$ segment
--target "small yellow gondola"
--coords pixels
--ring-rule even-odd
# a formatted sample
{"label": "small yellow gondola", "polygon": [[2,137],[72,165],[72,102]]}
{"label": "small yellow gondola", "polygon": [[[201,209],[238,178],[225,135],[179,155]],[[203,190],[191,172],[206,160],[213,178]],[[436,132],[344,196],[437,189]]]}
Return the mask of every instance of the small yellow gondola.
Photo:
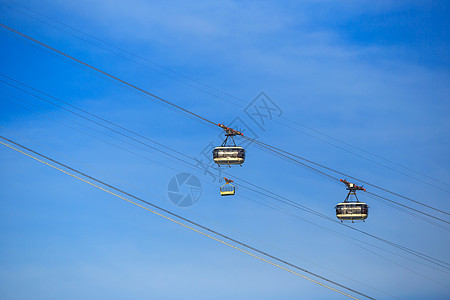
{"label": "small yellow gondola", "polygon": [[[227,165],[231,167],[233,165],[242,165],[245,160],[245,149],[236,145],[234,141],[234,136],[238,135],[242,136],[243,134],[240,132],[232,129],[221,124],[217,124],[225,130],[225,135],[226,137],[221,146],[217,147],[212,151],[213,155],[213,159],[215,163],[217,163],[219,167],[223,165]],[[231,145],[227,145],[228,140],[234,143]]]}
{"label": "small yellow gondola", "polygon": [[235,187],[230,183],[234,181],[230,179],[224,177],[225,183],[225,184],[220,187],[220,192],[221,196],[228,196],[235,195]]}

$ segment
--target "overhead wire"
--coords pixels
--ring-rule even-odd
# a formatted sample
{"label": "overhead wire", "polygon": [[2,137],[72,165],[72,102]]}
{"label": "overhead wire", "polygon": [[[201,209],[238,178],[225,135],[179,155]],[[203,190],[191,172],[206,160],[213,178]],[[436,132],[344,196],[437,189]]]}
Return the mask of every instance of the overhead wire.
{"label": "overhead wire", "polygon": [[[154,160],[149,159],[145,156],[139,154],[122,147],[116,145],[92,135],[84,132],[53,119],[49,119],[56,122],[62,125],[67,127],[85,134],[93,138],[97,139],[110,145],[118,148],[125,151],[133,154],[150,161],[155,162]],[[295,202],[291,202],[291,203],[276,199],[263,193],[266,197],[270,197],[281,202],[306,211],[314,214],[315,211],[309,210],[305,207],[300,205]],[[197,168],[203,170],[196,165],[190,164],[185,162],[181,160],[179,163],[185,164],[189,166]],[[91,129],[91,130],[98,131],[90,127],[76,122],[78,124]],[[306,220],[307,219],[300,218],[317,226],[323,227],[319,225]],[[246,187],[248,189],[254,192],[258,192],[258,190],[253,189]],[[423,264],[417,261],[410,258],[406,258],[420,264]],[[442,270],[426,265],[427,266],[439,271],[443,271]],[[393,254],[398,255],[398,254],[379,248],[389,252]],[[377,247],[370,244],[366,242],[364,242],[373,247]],[[298,216],[287,213],[289,214],[298,218]],[[246,198],[252,201],[254,199]],[[157,150],[157,149],[148,145],[150,147]],[[111,137],[109,134],[103,133]],[[155,163],[161,164],[159,161]],[[49,117],[43,116],[47,119]],[[298,205],[292,205],[296,203]],[[177,158],[172,156],[171,156],[173,158]],[[23,108],[25,107],[19,106]],[[18,104],[13,103],[16,105]],[[280,209],[275,209],[278,210]]]}
{"label": "overhead wire", "polygon": [[293,207],[301,209],[332,222],[348,228],[370,237],[404,251],[443,268],[450,271],[449,264],[443,261],[424,254],[409,248],[387,240],[359,229],[355,227],[349,226],[348,224],[340,222],[328,216],[314,210],[308,208],[297,203],[282,196],[275,194],[270,191],[261,188],[265,193],[248,187],[246,188],[255,192],[262,194],[270,198],[275,199]]}
{"label": "overhead wire", "polygon": [[[262,147],[272,151],[281,156],[287,158],[319,173],[335,180],[339,181],[339,179],[324,172],[314,168],[291,157],[294,157],[306,162],[349,178],[351,178],[360,182],[371,186],[386,192],[402,198],[420,205],[444,214],[450,215],[450,213],[444,211],[423,203],[402,195],[363,180],[328,167],[287,151],[267,144],[261,141],[245,136],[242,137],[252,142],[257,144]],[[427,215],[440,220],[448,224],[449,222],[438,218],[433,216]]]}
{"label": "overhead wire", "polygon": [[[351,177],[350,175],[349,177]],[[378,196],[377,194],[376,196]],[[195,117],[196,117],[196,116],[195,115]],[[211,123],[212,123],[212,122],[211,121]],[[215,124],[215,123],[214,122],[214,124]],[[445,212],[444,211],[444,213],[445,213]],[[448,213],[447,212],[447,214],[448,214]]]}
{"label": "overhead wire", "polygon": [[[415,273],[423,277],[441,285],[443,285],[442,284],[420,273],[413,271],[413,273]],[[306,219],[301,218],[299,219],[301,219],[314,225],[321,227],[324,227],[317,224],[306,220]],[[144,158],[147,158],[131,151],[127,150],[127,152],[130,152]],[[396,255],[399,255],[397,254],[381,248],[378,249],[389,252]],[[365,243],[373,247],[379,248],[378,247],[370,244],[366,242],[363,243]],[[293,215],[290,213],[287,214],[297,217],[295,218],[299,218],[297,215]],[[407,258],[418,263],[420,262]],[[248,199],[255,202],[253,199],[247,198]],[[123,150],[125,148],[120,147],[119,148]],[[409,270],[411,269],[407,268],[405,269]],[[442,271],[438,269],[437,269],[435,270]],[[355,238],[351,238],[354,240],[355,240]],[[95,138],[97,137],[91,136]],[[363,249],[367,249],[365,248],[363,247]],[[246,198],[245,196],[244,198]],[[443,286],[445,286],[444,284]]]}
{"label": "overhead wire", "polygon": [[[49,117],[40,113],[36,113],[42,117],[49,120],[75,131],[83,134],[100,141],[110,146],[116,147],[121,150],[137,156],[153,163],[165,166],[158,161],[151,159],[147,156],[142,155],[134,151],[132,151],[126,148],[110,142],[104,139],[98,137],[83,130],[78,129],[78,128],[71,126],[59,121],[55,118]],[[100,132],[100,131],[94,128],[76,121],[72,120],[70,121],[78,125],[89,129],[93,131],[107,136],[118,141],[129,145],[137,148],[141,150],[148,151],[147,147],[148,148],[152,148],[149,144],[146,148],[140,148],[134,144],[127,141],[121,140],[116,137],[104,132]],[[5,99],[1,99],[4,101],[28,111],[32,111],[32,110],[12,101]],[[174,161],[183,165],[189,167],[190,165],[179,160],[174,160],[173,156],[166,159]],[[0,128],[6,129],[6,128],[0,125]],[[11,97],[16,99],[18,98],[13,97],[9,95]]]}
{"label": "overhead wire", "polygon": [[[221,127],[220,125],[205,118],[168,100],[153,94],[113,75],[97,68],[63,52],[44,43],[18,31],[4,24],[0,23],[0,27],[1,27],[21,37],[33,42],[66,58],[74,61],[85,67],[95,71],[130,88],[134,89],[144,94],[162,102],[172,107],[208,123],[208,124]],[[273,151],[277,150],[301,159],[308,162],[339,174],[346,175],[343,173],[313,162],[291,153],[273,146],[271,146],[260,141],[256,142],[263,146],[264,146]],[[443,211],[417,201],[399,194],[369,183],[365,181],[359,180],[360,181],[377,188],[405,199],[427,207],[445,214],[450,215],[449,213]],[[321,171],[317,170],[320,173],[331,178],[332,176]],[[434,216],[432,217],[447,223],[450,223]],[[303,163],[301,163],[302,165],[312,169],[315,169]],[[256,140],[243,136],[245,138],[252,141],[256,141]],[[358,180],[357,178],[347,175],[348,177]],[[417,212],[424,213],[419,211]]]}
{"label": "overhead wire", "polygon": [[[141,198],[135,196],[125,191],[71,167],[42,154],[1,135],[0,138],[7,142],[23,149],[46,160],[56,164],[64,168],[109,188],[152,207],[163,213],[159,213],[150,209],[146,209],[150,211],[180,225],[184,224],[166,216],[169,215],[201,229],[236,244],[283,264],[296,269],[327,282],[351,292],[370,299],[375,299],[339,283],[307,270],[277,257],[232,238],[175,213],[154,204]],[[195,231],[238,250],[291,273],[315,283],[353,299],[357,298],[303,275],[302,275],[269,260],[258,256],[247,251],[239,248],[203,232],[188,225],[183,225],[187,228]],[[62,172],[100,189],[104,191],[108,190],[92,183],[66,171],[12,146],[4,142],[0,141],[1,144],[11,149],[26,155],[36,160]],[[145,207],[128,199],[127,202],[131,203],[143,208]],[[109,191],[110,194],[118,197],[119,195]],[[125,197],[119,197],[125,201]]]}
{"label": "overhead wire", "polygon": [[[319,227],[335,233],[335,234],[342,235],[341,233],[334,231],[310,221],[307,220],[291,213],[283,211],[279,209],[269,206],[271,208],[287,214],[295,217]],[[406,269],[423,277],[445,287],[445,285],[426,276],[421,273],[416,272],[410,269],[405,267]],[[396,253],[383,249],[369,243],[366,242],[358,241],[367,244],[371,246],[390,253],[397,255]],[[361,282],[357,281],[357,282],[390,296],[395,297],[390,294],[370,286]],[[112,145],[121,149],[139,156],[143,158],[148,158],[128,150],[113,144]],[[266,205],[247,197],[243,196],[243,198],[245,198],[251,201],[267,206],[268,205]],[[106,141],[91,135],[87,134],[92,137],[100,140],[104,142],[106,142]],[[359,240],[352,237],[351,236],[351,240],[355,240],[357,241]],[[367,250],[367,248],[363,247],[361,248]],[[345,275],[339,274],[342,276],[346,277]],[[65,125],[65,124],[58,122],[59,123],[63,125]],[[337,273],[331,270],[330,270],[328,270],[334,272],[332,273]],[[4,129],[9,130],[1,126]],[[383,256],[379,256],[383,258],[385,257]],[[403,267],[401,264],[397,264]],[[368,250],[368,251],[372,253],[373,252]],[[437,269],[435,269],[439,271],[441,270]]]}
{"label": "overhead wire", "polygon": [[[289,153],[280,149],[266,144],[254,139],[249,138],[244,136],[246,138],[250,140],[259,146],[267,150],[271,151],[280,157],[285,159],[290,160],[300,165],[320,174],[336,181],[339,181],[339,179],[320,170],[295,159],[288,155],[283,153]],[[414,208],[408,206],[379,195],[366,191],[364,191],[370,194],[378,197],[382,199],[396,204],[403,207],[424,215],[430,218],[432,218],[445,223],[450,224],[450,222],[443,219]],[[326,169],[330,169],[330,168],[320,165],[309,160],[293,154],[289,154],[291,155],[300,158],[305,161],[313,163],[314,165],[318,165]],[[349,175],[344,174],[338,171],[334,171],[340,174],[358,180],[358,179],[353,177]],[[421,204],[424,206],[429,207],[435,210],[441,211],[441,210],[431,207],[425,204]],[[362,183],[368,183],[364,181],[360,180]],[[447,214],[447,213],[442,211],[442,212]],[[413,200],[411,201],[418,202]]]}
{"label": "overhead wire", "polygon": [[[373,254],[374,252],[365,247],[359,244],[364,244],[377,249],[411,261],[423,265],[421,262],[386,249],[380,247],[375,245],[348,235],[313,222],[307,219],[303,218],[298,215],[282,209],[278,207],[273,205],[269,205],[262,203],[256,201],[247,197],[241,195],[241,197],[245,198],[278,211],[282,213],[303,221],[313,225],[321,228],[326,231],[342,237],[348,242],[369,252]],[[401,264],[397,263],[397,265],[402,267],[409,271],[449,289],[450,287],[427,276],[423,274],[405,266]],[[450,272],[437,268],[433,266],[425,265],[435,270],[449,275]],[[384,259],[386,256],[377,253],[377,257],[378,256]],[[386,259],[390,262],[394,260]]]}
{"label": "overhead wire", "polygon": [[[216,94],[180,79],[162,72],[156,68],[149,67],[148,65],[129,57],[131,56],[171,73],[182,77],[212,90],[219,90],[211,86],[203,83],[197,80],[178,72],[169,69],[157,63],[149,61],[149,60],[141,56],[135,54],[123,48],[114,45],[108,42],[76,28],[49,17],[32,9],[14,1],[16,5],[17,5],[39,16],[57,24],[65,27],[69,29],[65,30],[28,13],[21,11],[14,7],[3,3],[7,7],[10,9],[32,18],[42,23],[55,29],[75,37],[81,40],[113,54],[126,59],[141,66],[149,69],[188,86],[201,91],[220,100],[225,100]],[[86,38],[82,37],[82,35],[86,36],[100,43],[100,45]],[[244,106],[232,101],[233,104],[242,108]],[[118,51],[115,51],[105,46],[108,46]],[[242,101],[244,100],[234,97],[238,100]],[[69,30],[79,33],[75,34]],[[124,55],[123,53],[130,55],[128,56]],[[224,101],[230,102],[228,99]]]}
{"label": "overhead wire", "polygon": [[112,79],[118,82],[136,90],[140,92],[156,99],[179,110],[184,112],[213,125],[217,127],[217,123],[211,121],[199,115],[176,104],[163,98],[149,92],[132,84],[113,75],[109,73],[95,67],[85,62],[67,54],[40,41],[22,33],[0,22],[0,26],[7,30],[13,32],[13,33],[29,40],[47,49],[57,53],[84,66]]}
{"label": "overhead wire", "polygon": [[[179,72],[174,71],[140,56],[132,53],[120,47],[114,45],[62,22],[49,17],[39,12],[14,1],[12,2],[24,9],[61,26],[68,28],[70,30],[65,30],[41,19],[9,5],[3,4],[8,8],[32,18],[46,25],[75,37],[102,49],[129,60],[144,67],[148,68],[172,79],[183,83],[192,88],[197,89],[207,94],[224,101],[230,102],[229,98],[226,100],[216,94],[167,74],[131,58],[120,53],[111,50],[103,45],[110,47],[158,67],[159,68],[184,78],[209,89],[237,100],[243,104],[244,100],[227,92],[192,78]],[[352,145],[346,142],[328,135],[319,131],[289,119],[284,116],[279,116],[284,120],[292,123],[345,145],[398,166],[404,169],[415,173],[445,185],[450,186],[450,184],[444,182],[417,171],[416,171],[358,147]],[[415,177],[385,165],[344,148],[324,140],[283,123],[279,123],[284,126],[314,138],[357,156],[416,180],[446,192],[450,193],[449,191],[438,186]],[[104,45],[97,44],[81,36],[86,36]],[[242,107],[241,105],[231,101],[235,105]],[[77,32],[79,35],[74,34],[71,30]]]}
{"label": "overhead wire", "polygon": [[[282,116],[283,119],[321,135],[336,141],[347,146],[375,157],[409,171],[428,178],[429,179],[440,183],[446,185],[450,187],[450,184],[435,178],[402,165],[371,152],[363,149],[359,147],[353,145],[340,139],[335,138],[329,135],[317,130],[299,123],[299,122],[292,120]],[[425,183],[432,186],[429,182],[424,182],[424,181],[406,174],[397,170],[396,172]],[[444,191],[449,192],[448,190],[433,185],[434,186]],[[385,167],[389,168],[390,167],[380,164]],[[348,150],[342,150],[349,152]]]}
{"label": "overhead wire", "polygon": [[[274,193],[268,190],[251,183],[243,179],[241,179],[235,176],[234,178],[238,178],[242,182],[254,187],[255,188],[246,188],[254,192],[262,194],[268,197],[286,204],[313,214],[326,219],[335,223],[340,224],[354,230],[357,230],[355,228],[324,215],[296,202]],[[431,261],[435,258],[430,257],[408,248],[375,236],[360,230],[358,231],[376,239],[414,255],[447,269],[449,268],[442,265],[443,262],[439,260]],[[149,141],[191,160],[195,160],[195,159],[187,155],[148,138],[104,119],[93,114],[89,114],[91,115],[120,128],[139,137]],[[178,160],[184,161],[164,151],[158,149],[145,143],[118,131],[86,117],[81,117],[103,127],[111,130],[116,133],[129,138],[141,144],[149,147]],[[64,110],[71,112],[72,111],[64,107]],[[74,109],[79,109],[75,106],[71,105]],[[58,99],[59,102],[66,103],[63,101]],[[46,102],[53,103],[47,99]],[[31,95],[34,93],[27,92]],[[225,172],[222,173],[232,175]],[[42,97],[36,97],[39,99]],[[79,114],[75,113],[75,114],[80,116]],[[200,164],[204,164],[201,161]],[[193,164],[193,166],[198,167]]]}
{"label": "overhead wire", "polygon": [[[438,282],[420,273],[418,273],[408,268],[406,268],[410,271],[412,271],[412,272],[424,277],[425,278],[430,280],[434,282],[443,286],[445,286]],[[373,252],[371,251],[366,248],[362,247],[364,249],[368,250],[369,252]],[[394,297],[392,295],[388,294],[387,295]],[[396,263],[396,264],[401,266],[400,264]],[[383,257],[385,256],[381,256],[379,257]],[[385,293],[382,291],[381,291],[381,292]],[[370,287],[369,285],[368,287]]]}
{"label": "overhead wire", "polygon": [[[285,253],[308,262],[316,266],[343,277],[374,290],[396,299],[399,298],[387,292],[350,277],[346,275],[305,259],[296,254],[267,242],[254,237],[253,236],[238,230],[234,228],[200,214],[198,212],[190,211],[193,214],[209,220],[215,223],[228,228],[237,233],[250,238],[255,241],[271,247],[275,249],[280,250]],[[266,207],[319,227],[336,235],[340,235],[348,242],[367,251],[372,252],[366,248],[361,246],[357,243],[355,241],[401,257],[407,258],[396,253],[379,247],[364,241],[354,238],[308,220],[297,215],[283,210],[275,206],[266,204],[249,197],[242,195],[238,195],[240,197]],[[84,134],[125,151],[146,159],[170,169],[174,171],[183,172],[179,169],[176,169],[160,162],[149,159],[145,156],[108,142],[102,139],[84,132]],[[398,265],[413,273],[444,287],[450,288],[439,282],[422,274],[400,264]],[[142,191],[142,192],[149,193],[137,186],[113,176],[109,173],[107,174],[103,172],[101,174],[115,180],[117,180],[129,186]],[[1,128],[20,137],[44,147],[50,150],[50,148],[20,134],[0,125]],[[73,159],[71,156],[70,159],[87,167],[91,167],[90,165]],[[55,152],[67,158],[70,158],[68,156],[52,148],[51,151]],[[212,186],[217,187],[210,182],[202,182]],[[56,122],[66,127],[67,125],[61,122]],[[384,259],[385,256],[380,255],[378,256]],[[442,270],[432,267],[438,271],[442,271]],[[74,129],[73,127],[67,126],[69,128]],[[52,121],[56,121],[55,119],[51,119]],[[10,102],[11,103],[16,105],[16,103]],[[21,106],[20,107],[25,109],[25,107]],[[416,261],[414,262],[421,263]]]}
{"label": "overhead wire", "polygon": [[[62,101],[56,98],[41,91],[39,91],[29,86],[19,82],[15,80],[10,77],[0,74],[0,76],[4,77],[16,83],[18,83],[32,90],[37,91],[46,96],[56,100],[79,110],[89,115],[94,116],[85,110],[79,109],[67,102]],[[385,200],[415,211],[425,215],[432,218],[448,223],[450,223],[446,221],[441,219],[421,211],[414,209],[381,196],[371,193],[373,195]],[[324,176],[332,179],[338,181],[339,179],[319,170],[301,162],[297,162],[302,165],[319,173]],[[41,97],[34,95],[38,98],[43,101],[50,103],[60,108],[68,111],[82,118],[86,119],[87,118],[75,112],[69,110],[59,105],[53,103]],[[24,89],[11,84],[5,81],[0,79],[0,81],[11,86],[15,87],[20,90],[29,94],[33,95],[29,92]],[[267,145],[257,140],[252,141],[263,148],[271,150]],[[275,152],[284,158],[293,160],[284,154]],[[105,122],[112,124],[112,123],[102,118],[95,116]],[[118,126],[118,128],[131,132],[124,128],[124,127]],[[95,123],[103,127],[105,126],[97,122],[93,121]],[[114,130],[114,132],[119,133],[118,131]],[[312,161],[306,160],[310,163]],[[276,150],[282,150],[277,148]],[[144,136],[140,136],[141,138]]]}
{"label": "overhead wire", "polygon": [[[282,124],[286,127],[298,132],[316,139],[322,142],[347,152],[353,155],[366,160],[390,170],[425,184],[428,186],[431,186],[447,193],[450,193],[450,191],[441,187],[437,185],[413,176],[381,163],[373,159],[364,156],[360,154],[335,144],[300,130],[299,129],[277,121],[278,120],[272,120],[277,123]],[[362,149],[330,136],[296,122],[288,119],[281,116],[283,119],[291,121],[298,125],[309,129],[320,134],[325,136],[329,138],[340,142],[348,146],[371,155],[375,156],[379,158],[397,165],[404,168],[406,168],[400,165],[385,159]],[[415,172],[431,179],[442,184],[450,185],[438,180],[410,169],[410,171]]]}
{"label": "overhead wire", "polygon": [[408,214],[424,221],[440,228],[446,231],[450,231],[450,228],[440,223],[434,221],[415,213],[403,208],[402,207],[395,204],[388,202],[390,201],[385,201],[375,196],[371,196],[370,194],[366,194],[366,196],[377,201],[402,212]]}

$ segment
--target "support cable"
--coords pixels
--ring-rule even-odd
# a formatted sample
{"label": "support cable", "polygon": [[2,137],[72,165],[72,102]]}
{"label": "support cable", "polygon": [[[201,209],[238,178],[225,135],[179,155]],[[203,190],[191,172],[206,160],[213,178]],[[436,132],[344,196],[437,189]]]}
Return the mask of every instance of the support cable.
{"label": "support cable", "polygon": [[[14,29],[4,24],[0,23],[0,26],[9,31],[21,37],[39,45],[66,58],[74,61],[109,78],[127,86],[155,99],[159,100],[173,108],[177,109],[212,125],[221,127],[220,125],[214,122],[180,106],[170,101],[149,92],[130,83],[80,60],[29,36]],[[250,138],[245,136],[242,136],[249,140],[254,141],[265,147],[273,151],[273,149],[277,150],[301,159],[308,162],[326,169],[359,181],[400,197],[448,215],[448,213],[399,194],[369,183],[324,166],[278,148]],[[333,176],[317,170],[318,172],[330,177]],[[308,168],[312,168],[311,166],[307,166]],[[302,163],[302,165],[306,165]]]}
{"label": "support cable", "polygon": [[[310,213],[349,228],[355,230],[393,246],[437,265],[446,269],[450,269],[440,264],[442,263],[450,265],[446,263],[421,253],[400,245],[378,237],[343,223],[337,221],[323,214],[313,210],[296,202],[274,193],[268,190],[258,186],[243,179],[234,177],[245,183],[254,187],[255,188],[246,188],[257,193],[265,195],[273,199]],[[177,157],[150,145],[135,138],[129,136],[121,132],[81,115],[61,106],[57,105],[59,107],[65,110],[73,113],[98,125],[108,129],[141,144],[151,148],[171,157],[186,163],[187,162]],[[166,149],[176,153],[190,160],[193,160],[202,165],[207,165],[200,161],[198,161],[187,155],[141,135],[95,115],[89,113],[90,115],[109,123],[137,136],[156,144]],[[32,95],[49,103],[53,103],[25,90],[21,89],[31,95]],[[82,111],[87,112],[56,98],[52,97],[57,100],[71,106],[76,109]],[[232,175],[224,171],[223,173],[230,176]],[[338,180],[337,178],[330,176],[333,180]],[[198,168],[198,166],[190,163],[193,166]],[[429,260],[431,259],[436,261]]]}
{"label": "support cable", "polygon": [[[84,173],[68,166],[42,154],[0,135],[0,138],[40,157],[46,160],[54,163],[62,167],[94,181],[100,184],[148,205],[158,210],[211,233],[253,251],[313,276],[337,286],[369,299],[373,298],[350,288],[307,270],[267,253],[218,232],[172,212],[140,198]],[[30,157],[53,168],[111,194],[124,200],[147,210],[164,218],[219,242],[270,264],[298,276],[313,282],[334,291],[353,299],[357,298],[305,276],[295,272],[287,268],[251,253],[219,239],[174,219],[163,214],[147,208],[144,206],[119,195],[91,182],[66,171],[12,146],[1,141],[0,143],[7,147]]]}

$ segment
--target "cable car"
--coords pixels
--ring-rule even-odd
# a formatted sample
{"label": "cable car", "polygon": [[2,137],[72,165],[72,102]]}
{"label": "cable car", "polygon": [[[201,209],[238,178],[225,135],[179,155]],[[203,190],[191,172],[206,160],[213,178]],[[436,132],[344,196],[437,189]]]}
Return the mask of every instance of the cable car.
{"label": "cable car", "polygon": [[341,223],[344,220],[351,220],[352,222],[355,220],[362,220],[364,221],[368,216],[368,210],[369,206],[365,203],[359,202],[352,202],[354,203],[346,202],[341,202],[343,203],[338,203],[335,208],[336,210],[336,214],[337,218],[341,220]]}
{"label": "cable car", "polygon": [[221,147],[216,147],[213,151],[213,156],[214,162],[218,164],[219,166],[222,165],[242,165],[243,162],[244,164],[245,158],[245,151],[242,147],[232,146],[219,146]]}
{"label": "cable car", "polygon": [[[335,208],[336,210],[336,214],[337,218],[341,220],[341,222],[344,220],[351,220],[353,224],[354,220],[360,220],[364,221],[368,217],[368,213],[369,207],[366,203],[360,202],[356,194],[356,190],[361,190],[366,191],[363,187],[358,186],[345,180],[341,179],[340,181],[344,183],[347,187],[348,192],[347,196],[343,202],[337,204]],[[356,198],[356,202],[354,201],[350,202],[349,199],[352,195]]]}
{"label": "cable car", "polygon": [[224,177],[225,183],[225,184],[220,187],[220,192],[221,196],[228,196],[235,195],[235,192],[236,188],[230,183],[234,181],[230,179]]}
{"label": "cable car", "polygon": [[[226,125],[219,124],[225,131],[226,138],[225,139],[221,146],[217,147],[212,151],[213,155],[213,159],[215,163],[217,163],[219,167],[222,165],[227,165],[231,167],[231,165],[242,165],[245,160],[245,149],[236,145],[233,137],[237,135],[243,135],[242,133],[234,130],[225,126]],[[232,139],[233,145],[226,145],[230,138]]]}

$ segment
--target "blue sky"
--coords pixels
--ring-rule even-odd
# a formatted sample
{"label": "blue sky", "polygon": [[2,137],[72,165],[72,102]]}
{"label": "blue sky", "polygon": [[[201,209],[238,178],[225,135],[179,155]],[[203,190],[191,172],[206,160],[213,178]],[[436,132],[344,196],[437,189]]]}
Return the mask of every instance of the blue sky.
{"label": "blue sky", "polygon": [[[218,1],[162,2],[136,1],[25,1],[21,6],[14,2],[0,1],[1,22],[218,123],[228,124],[238,116],[248,127],[237,128],[257,135],[260,140],[449,212],[448,198],[449,182],[449,80],[449,5],[444,1],[300,1]],[[344,299],[337,294],[211,241],[60,173],[2,146],[0,153],[2,209],[0,213],[0,295],[2,299],[274,299]],[[93,124],[0,82],[0,128],[1,134],[182,215],[290,261],[305,268],[380,299],[443,299],[449,297],[448,274],[409,260],[410,256],[348,229],[240,188],[235,197],[222,198],[217,194],[220,183],[198,171]],[[1,74],[45,92],[197,159],[208,144],[220,144],[220,131],[131,92],[35,48],[1,30]],[[346,197],[345,187],[298,166],[294,166],[250,144],[245,165],[226,171],[334,218],[334,206]],[[368,220],[350,225],[445,261],[450,261],[448,232],[361,194],[359,199],[371,205]],[[185,172],[195,174],[202,182],[202,196],[193,207],[180,208],[169,202],[166,187],[173,176]],[[281,109],[283,118],[275,116],[260,129],[243,111],[262,91]],[[388,162],[319,134],[315,130],[392,161]],[[398,197],[392,200],[421,209]],[[260,204],[261,202],[282,209],[286,214]],[[352,238],[380,247],[356,243]]]}

